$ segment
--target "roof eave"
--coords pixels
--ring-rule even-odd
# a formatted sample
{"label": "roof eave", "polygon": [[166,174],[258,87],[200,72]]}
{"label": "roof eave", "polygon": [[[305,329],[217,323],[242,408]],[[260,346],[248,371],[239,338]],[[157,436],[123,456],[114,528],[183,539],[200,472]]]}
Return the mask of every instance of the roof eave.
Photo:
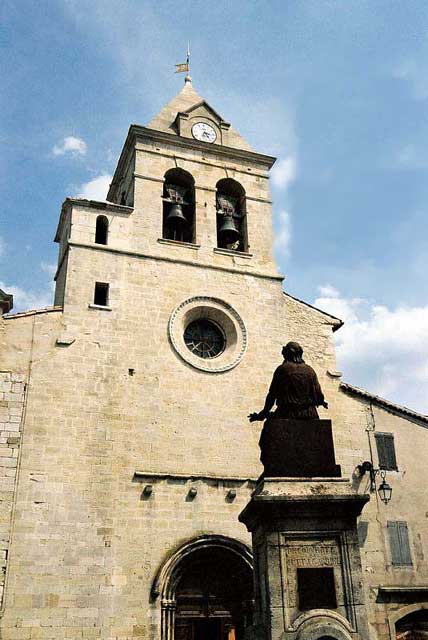
{"label": "roof eave", "polygon": [[393,403],[388,400],[345,382],[341,382],[339,388],[345,393],[359,397],[369,401],[374,404],[392,412],[408,418],[412,418],[417,421],[428,425],[428,416],[417,412],[406,407]]}
{"label": "roof eave", "polygon": [[283,292],[285,296],[287,296],[296,301],[306,306],[331,319],[332,331],[334,332],[341,328],[344,324],[344,321],[323,310],[320,309],[311,304],[292,295],[286,292]]}

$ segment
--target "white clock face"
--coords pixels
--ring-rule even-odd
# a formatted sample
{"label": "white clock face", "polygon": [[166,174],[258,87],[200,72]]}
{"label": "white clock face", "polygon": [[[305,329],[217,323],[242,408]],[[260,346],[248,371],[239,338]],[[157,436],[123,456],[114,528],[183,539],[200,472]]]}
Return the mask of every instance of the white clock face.
{"label": "white clock face", "polygon": [[213,127],[206,123],[202,122],[197,122],[192,127],[192,134],[195,139],[202,141],[211,143],[215,142],[217,136],[215,131]]}

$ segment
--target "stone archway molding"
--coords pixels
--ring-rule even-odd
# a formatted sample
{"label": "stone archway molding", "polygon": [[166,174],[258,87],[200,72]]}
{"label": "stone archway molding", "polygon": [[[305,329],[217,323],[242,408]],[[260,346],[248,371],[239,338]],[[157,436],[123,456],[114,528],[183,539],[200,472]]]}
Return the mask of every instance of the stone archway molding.
{"label": "stone archway molding", "polygon": [[328,637],[334,640],[352,640],[356,635],[351,626],[349,621],[334,611],[323,609],[317,609],[301,615],[293,622],[293,626],[296,631],[296,640],[319,640],[324,637]]}
{"label": "stone archway molding", "polygon": [[428,609],[428,602],[420,602],[416,603],[402,607],[389,613],[388,618],[388,622],[391,640],[396,640],[396,623],[404,617],[410,614],[420,610]]}
{"label": "stone archway molding", "polygon": [[181,567],[184,560],[193,553],[198,550],[209,548],[220,548],[236,554],[253,570],[253,557],[250,548],[244,543],[226,536],[213,534],[204,534],[188,541],[178,547],[164,560],[157,573],[152,584],[151,595],[154,600],[159,596],[163,599],[175,599],[175,592],[178,581],[181,576]]}
{"label": "stone archway molding", "polygon": [[248,546],[244,543],[226,536],[211,534],[206,534],[190,540],[176,548],[164,561],[158,571],[152,584],[151,595],[152,600],[160,599],[161,617],[161,640],[174,640],[176,600],[176,590],[187,559],[198,550],[219,548],[235,554],[253,570],[252,554]]}

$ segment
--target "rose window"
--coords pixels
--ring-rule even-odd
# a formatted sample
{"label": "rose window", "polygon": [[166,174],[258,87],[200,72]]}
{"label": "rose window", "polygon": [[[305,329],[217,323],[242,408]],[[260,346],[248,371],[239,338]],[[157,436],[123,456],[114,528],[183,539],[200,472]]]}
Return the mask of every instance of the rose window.
{"label": "rose window", "polygon": [[219,355],[224,351],[226,342],[223,332],[218,325],[206,319],[198,319],[191,322],[186,328],[184,332],[184,341],[187,347],[192,353],[201,358],[206,359],[214,358]]}

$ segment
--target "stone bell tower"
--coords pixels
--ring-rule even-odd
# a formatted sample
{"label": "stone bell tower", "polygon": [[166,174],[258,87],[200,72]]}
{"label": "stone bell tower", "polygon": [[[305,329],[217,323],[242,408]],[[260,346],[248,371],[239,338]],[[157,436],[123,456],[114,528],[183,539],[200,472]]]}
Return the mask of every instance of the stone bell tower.
{"label": "stone bell tower", "polygon": [[[106,199],[119,208],[109,207],[109,226],[107,247],[182,261],[214,268],[277,276],[272,256],[272,237],[269,190],[267,172],[276,159],[254,152],[245,140],[204,100],[199,96],[187,79],[182,91],[145,127],[137,125],[131,126]],[[93,243],[96,233],[94,215],[79,216],[78,229],[68,229],[66,222],[68,209],[77,207],[77,201],[67,200],[56,239],[63,245],[65,241]],[[62,290],[57,293],[57,303],[61,302]]]}

